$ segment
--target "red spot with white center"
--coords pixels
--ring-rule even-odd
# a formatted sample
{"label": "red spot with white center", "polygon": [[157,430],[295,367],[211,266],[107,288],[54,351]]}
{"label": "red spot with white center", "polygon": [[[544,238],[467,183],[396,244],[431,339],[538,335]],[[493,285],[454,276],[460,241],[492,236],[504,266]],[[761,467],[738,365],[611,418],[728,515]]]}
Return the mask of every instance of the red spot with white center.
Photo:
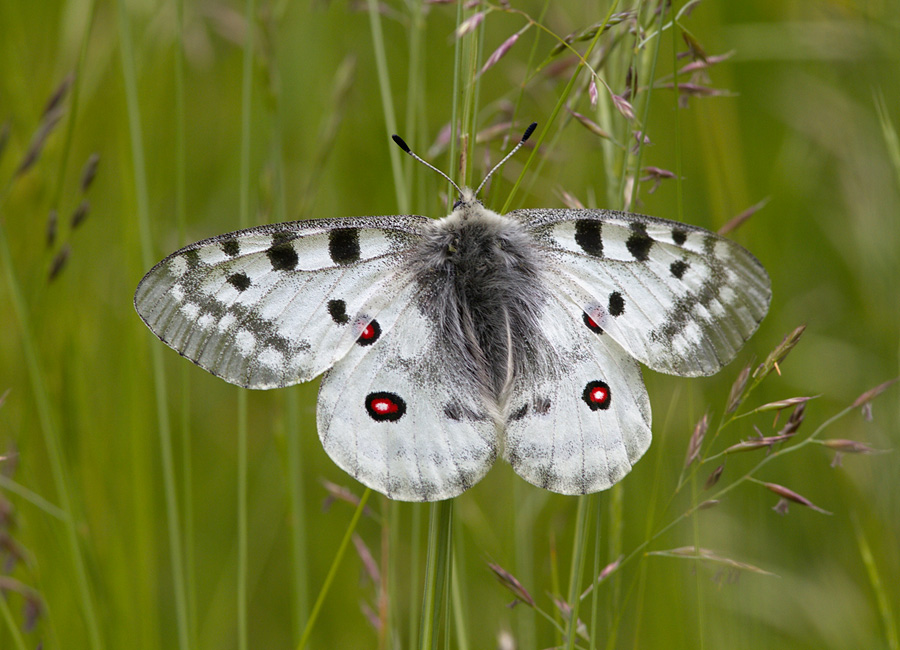
{"label": "red spot with white center", "polygon": [[378,421],[387,421],[391,422],[399,420],[406,413],[406,405],[404,400],[397,395],[389,392],[377,392],[368,394],[365,400],[365,406],[368,413],[373,420]]}
{"label": "red spot with white center", "polygon": [[598,380],[587,383],[581,397],[591,410],[607,410],[610,404],[610,388],[605,382]]}

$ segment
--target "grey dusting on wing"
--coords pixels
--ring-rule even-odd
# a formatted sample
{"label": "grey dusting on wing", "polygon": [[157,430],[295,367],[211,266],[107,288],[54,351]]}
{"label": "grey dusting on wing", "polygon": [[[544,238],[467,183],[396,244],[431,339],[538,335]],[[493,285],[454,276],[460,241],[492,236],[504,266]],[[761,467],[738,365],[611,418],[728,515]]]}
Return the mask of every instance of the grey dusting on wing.
{"label": "grey dusting on wing", "polygon": [[463,203],[447,218],[435,222],[424,234],[420,245],[412,257],[412,270],[422,289],[421,309],[435,325],[444,350],[450,355],[449,366],[463,369],[489,403],[503,411],[513,381],[535,372],[541,363],[540,356],[547,349],[540,339],[539,319],[546,295],[540,279],[540,259],[534,250],[534,242],[521,224],[484,209],[480,202],[472,200]]}

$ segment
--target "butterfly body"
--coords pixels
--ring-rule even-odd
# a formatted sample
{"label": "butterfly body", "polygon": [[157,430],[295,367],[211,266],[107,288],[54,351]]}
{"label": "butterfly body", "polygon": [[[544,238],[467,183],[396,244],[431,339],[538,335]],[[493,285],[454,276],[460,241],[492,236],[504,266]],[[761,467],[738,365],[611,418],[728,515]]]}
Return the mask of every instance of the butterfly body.
{"label": "butterfly body", "polygon": [[453,497],[479,481],[501,456],[527,481],[563,494],[582,494],[608,488],[625,475],[650,444],[651,412],[638,361],[658,371],[689,376],[711,374],[730,361],[764,316],[770,299],[769,279],[759,262],[743,248],[706,230],[660,219],[604,210],[527,209],[501,215],[487,209],[465,189],[450,215],[438,220],[412,215],[314,220],[258,227],[198,242],[170,255],[144,276],[135,295],[136,310],[155,334],[185,357],[230,382],[250,388],[272,388],[305,381],[323,373],[317,411],[318,433],[330,458],[361,482],[399,500],[426,501]]}

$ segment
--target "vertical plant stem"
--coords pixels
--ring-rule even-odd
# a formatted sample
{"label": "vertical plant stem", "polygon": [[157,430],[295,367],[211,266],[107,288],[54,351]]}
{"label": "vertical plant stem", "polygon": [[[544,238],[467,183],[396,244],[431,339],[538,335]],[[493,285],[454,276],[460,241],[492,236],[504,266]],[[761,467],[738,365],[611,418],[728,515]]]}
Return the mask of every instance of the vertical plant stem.
{"label": "vertical plant stem", "polygon": [[22,633],[9,606],[9,600],[6,596],[6,591],[0,599],[0,615],[2,615],[2,619],[5,623],[10,635],[15,645],[15,650],[26,650],[27,647]]}
{"label": "vertical plant stem", "polygon": [[[410,589],[409,593],[414,594],[418,591],[420,582],[420,550],[423,504],[412,504],[412,512],[410,528],[410,574],[409,579]],[[419,632],[419,617],[410,614],[409,619],[408,642],[407,647],[414,648]]]}
{"label": "vertical plant stem", "polygon": [[362,514],[365,509],[365,505],[371,493],[371,488],[366,488],[358,503],[357,507],[339,546],[322,587],[313,606],[311,613],[298,644],[297,650],[303,650],[308,641],[324,601],[351,540],[354,531]]}
{"label": "vertical plant stem", "polygon": [[447,597],[452,559],[452,521],[453,499],[431,503],[425,585],[420,626],[419,650],[432,650],[438,647],[437,643],[441,617]]}
{"label": "vertical plant stem", "polygon": [[[646,95],[640,121],[641,129],[638,139],[638,148],[635,162],[634,175],[630,200],[627,202],[627,206],[633,206],[637,196],[642,158],[644,147],[644,137],[647,125],[652,96],[653,86],[662,38],[661,34],[663,25],[663,20],[666,12],[661,9],[659,12],[659,21],[657,27],[660,34],[656,39],[651,66],[649,74]],[[623,170],[623,179],[627,173],[627,170]]]}
{"label": "vertical plant stem", "polygon": [[295,638],[299,639],[302,629],[303,621],[307,620],[309,607],[308,600],[307,542],[305,490],[303,480],[303,463],[301,446],[299,405],[295,391],[286,391],[286,426],[288,474],[288,494],[291,518],[291,554],[292,558]]}
{"label": "vertical plant stem", "polygon": [[[609,558],[618,558],[622,551],[622,540],[624,523],[623,518],[623,512],[624,490],[621,483],[617,483],[609,492],[609,554]],[[622,618],[618,615],[621,605],[621,582],[618,576],[612,576],[610,600],[608,611],[607,638],[607,649],[617,648],[618,621]]]}
{"label": "vertical plant stem", "polygon": [[[469,650],[465,603],[468,601],[464,596],[462,586],[460,582],[460,573],[465,573],[465,567],[460,560],[459,549],[463,547],[461,536],[462,529],[458,526],[454,531],[454,545],[451,551],[452,556],[451,579],[451,599],[448,599],[448,605],[452,603],[452,607],[455,635],[455,643],[453,647],[457,650]],[[446,625],[448,634],[451,626]],[[448,648],[452,646],[448,644],[444,645]],[[465,558],[464,552],[461,557]]]}
{"label": "vertical plant stem", "polygon": [[[373,47],[386,126],[388,134],[393,134],[397,132],[397,126],[389,75],[386,58],[384,40],[381,24],[381,15],[377,5],[377,0],[368,0],[368,11],[373,42]],[[399,213],[405,214],[409,213],[409,185],[404,176],[400,158],[401,152],[398,147],[391,146],[389,150],[392,170],[395,181],[395,189]]]}
{"label": "vertical plant stem", "polygon": [[[194,530],[192,441],[190,424],[191,400],[190,368],[188,364],[179,364],[181,389],[180,422],[183,483],[182,497],[184,512],[184,530],[182,546],[184,553],[184,577],[187,614],[187,630],[189,647],[197,647],[197,606],[195,588]],[[185,111],[185,67],[183,43],[184,11],[184,0],[176,0],[175,87],[175,217],[180,245],[186,245],[186,174]]]}
{"label": "vertical plant stem", "polygon": [[566,635],[566,650],[574,650],[577,635],[580,604],[581,585],[585,561],[587,554],[587,543],[591,512],[592,512],[595,495],[583,495],[578,498],[575,532],[573,543],[573,551],[570,569],[568,603],[570,609]]}
{"label": "vertical plant stem", "polygon": [[[183,650],[189,647],[188,620],[180,525],[168,405],[161,347],[153,344],[151,351],[163,474],[167,521],[179,646]],[[137,211],[142,248],[142,260],[144,268],[149,268],[152,263],[151,240],[149,224],[149,204],[142,130],[132,41],[125,0],[118,0],[118,11],[122,61],[133,162]]]}
{"label": "vertical plant stem", "polygon": [[[239,650],[248,650],[248,623],[247,618],[248,588],[248,512],[247,508],[248,460],[247,392],[239,389],[237,396],[237,533],[237,630]],[[242,111],[240,177],[240,228],[247,228],[250,223],[250,164],[251,142],[253,66],[255,23],[255,11],[254,0],[246,0],[244,17],[247,28],[243,57],[242,90]]]}
{"label": "vertical plant stem", "polygon": [[[540,147],[550,130],[550,126],[555,123],[556,119],[566,102],[584,65],[580,59],[573,72],[569,81],[560,96],[544,127],[538,130],[537,137],[531,152],[499,213],[503,214],[507,212],[529,167],[540,150]],[[611,5],[603,22],[598,29],[593,39],[583,55],[584,60],[588,59],[596,46],[620,0],[614,0]]]}
{"label": "vertical plant stem", "polygon": [[591,574],[591,612],[590,621],[591,621],[589,646],[590,650],[595,650],[597,646],[597,641],[599,634],[598,616],[599,602],[599,590],[596,582],[602,568],[600,565],[601,559],[601,546],[602,518],[599,511],[599,499],[597,499],[597,508],[594,541],[594,545],[593,570]]}
{"label": "vertical plant stem", "polygon": [[879,612],[884,628],[886,647],[892,650],[900,650],[900,637],[898,637],[897,619],[892,610],[889,597],[886,591],[869,544],[861,525],[856,516],[852,516],[852,521],[860,556],[866,569],[869,580],[875,594]]}

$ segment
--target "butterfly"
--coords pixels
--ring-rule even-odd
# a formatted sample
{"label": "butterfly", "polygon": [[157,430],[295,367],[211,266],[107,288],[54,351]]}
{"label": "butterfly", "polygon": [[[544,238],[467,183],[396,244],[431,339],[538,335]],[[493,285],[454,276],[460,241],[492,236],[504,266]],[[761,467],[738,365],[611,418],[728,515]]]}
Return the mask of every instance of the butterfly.
{"label": "butterfly", "polygon": [[[442,219],[405,215],[311,220],[260,226],[199,241],[168,256],[147,273],[135,291],[135,310],[158,338],[197,365],[231,383],[252,389],[270,389],[307,381],[323,373],[318,397],[317,426],[324,449],[336,464],[364,484],[396,500],[431,501],[454,497],[477,483],[500,456],[527,482],[565,495],[584,494],[607,489],[625,476],[651,443],[651,409],[638,362],[656,371],[685,376],[711,375],[731,360],[766,314],[771,296],[769,275],[746,249],[705,229],[662,219],[608,210],[566,209],[520,209],[501,216],[476,199],[483,183],[534,131],[533,123],[516,147],[487,176],[477,191],[462,188],[450,214]],[[394,135],[403,150],[432,168]]]}

